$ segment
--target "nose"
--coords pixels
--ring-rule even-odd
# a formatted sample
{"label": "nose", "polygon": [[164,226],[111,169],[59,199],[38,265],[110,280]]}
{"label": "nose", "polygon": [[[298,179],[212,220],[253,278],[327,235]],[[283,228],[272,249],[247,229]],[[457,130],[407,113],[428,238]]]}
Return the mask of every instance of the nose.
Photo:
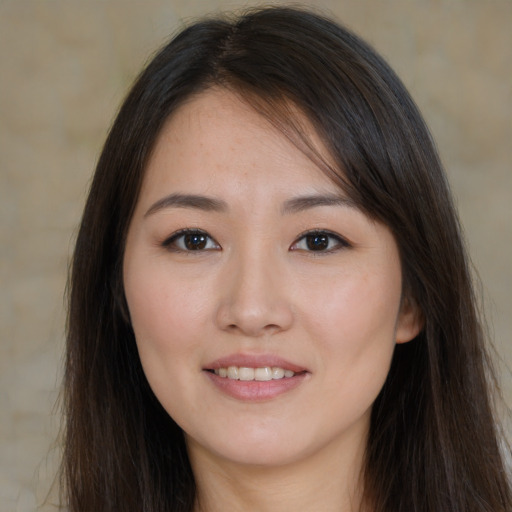
{"label": "nose", "polygon": [[282,268],[267,256],[258,257],[254,255],[250,257],[237,257],[235,262],[230,262],[223,277],[221,297],[217,311],[217,323],[220,329],[252,337],[258,337],[277,333],[289,329],[293,323],[294,317],[292,305],[289,299],[291,290],[286,284],[286,278]]}

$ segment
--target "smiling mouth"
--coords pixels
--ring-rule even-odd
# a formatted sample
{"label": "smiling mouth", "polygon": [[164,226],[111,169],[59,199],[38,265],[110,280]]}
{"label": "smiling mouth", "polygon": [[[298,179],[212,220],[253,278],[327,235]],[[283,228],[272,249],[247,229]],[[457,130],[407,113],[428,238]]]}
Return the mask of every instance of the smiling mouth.
{"label": "smiling mouth", "polygon": [[228,367],[221,367],[209,371],[220,377],[232,380],[249,381],[268,381],[286,379],[288,379],[298,374],[291,370],[278,367],[262,367],[254,368],[248,367],[230,366]]}

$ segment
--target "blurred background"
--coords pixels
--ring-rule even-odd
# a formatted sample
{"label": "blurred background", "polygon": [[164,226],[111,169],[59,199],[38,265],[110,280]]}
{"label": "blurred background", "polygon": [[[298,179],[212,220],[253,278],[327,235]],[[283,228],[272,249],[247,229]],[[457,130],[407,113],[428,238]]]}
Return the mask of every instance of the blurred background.
{"label": "blurred background", "polygon": [[[60,422],[57,401],[61,376],[65,311],[64,296],[68,263],[88,186],[104,138],[128,86],[149,57],[177,30],[202,14],[242,8],[259,4],[216,0],[120,0],[114,1],[0,0],[0,465],[0,512],[54,510],[49,504],[42,504],[54,477],[59,455],[56,439]],[[512,0],[321,0],[307,4],[330,14],[372,43],[398,72],[422,110],[432,130],[451,181],[473,260],[480,277],[489,325],[502,360],[502,384],[507,402],[512,404],[512,377],[506,366],[512,363],[512,154]]]}

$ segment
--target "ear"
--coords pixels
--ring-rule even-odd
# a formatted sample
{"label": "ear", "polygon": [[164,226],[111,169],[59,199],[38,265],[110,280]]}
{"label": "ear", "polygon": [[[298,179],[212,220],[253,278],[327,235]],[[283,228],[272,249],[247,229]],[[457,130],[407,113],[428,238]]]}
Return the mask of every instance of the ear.
{"label": "ear", "polygon": [[424,316],[416,301],[411,298],[403,298],[397,320],[396,331],[395,336],[397,344],[405,343],[410,341],[418,335],[424,326]]}

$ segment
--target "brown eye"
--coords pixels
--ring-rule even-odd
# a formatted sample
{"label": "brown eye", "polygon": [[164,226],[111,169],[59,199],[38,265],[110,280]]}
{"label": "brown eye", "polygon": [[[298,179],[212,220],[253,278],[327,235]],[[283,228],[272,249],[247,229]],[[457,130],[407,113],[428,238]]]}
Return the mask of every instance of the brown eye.
{"label": "brown eye", "polygon": [[189,250],[201,250],[205,248],[207,244],[207,238],[204,234],[200,233],[194,234],[188,234],[183,236],[183,242],[185,247]]}
{"label": "brown eye", "polygon": [[173,251],[184,252],[199,251],[219,250],[220,248],[216,241],[205,232],[198,230],[181,230],[163,242],[163,246]]}
{"label": "brown eye", "polygon": [[338,235],[328,231],[312,231],[302,235],[291,247],[290,250],[297,250],[309,252],[322,252],[327,253],[351,246],[345,239]]}
{"label": "brown eye", "polygon": [[328,249],[329,245],[329,236],[325,234],[314,234],[310,235],[307,235],[305,238],[307,248],[312,251],[322,251]]}

